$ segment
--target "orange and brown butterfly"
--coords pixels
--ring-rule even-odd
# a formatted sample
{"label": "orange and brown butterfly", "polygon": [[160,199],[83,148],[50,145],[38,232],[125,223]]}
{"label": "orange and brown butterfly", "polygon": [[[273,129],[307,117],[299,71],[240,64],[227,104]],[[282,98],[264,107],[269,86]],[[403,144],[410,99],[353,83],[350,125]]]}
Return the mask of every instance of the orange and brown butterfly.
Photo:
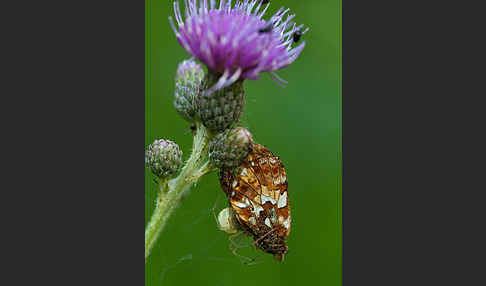
{"label": "orange and brown butterfly", "polygon": [[291,229],[291,217],[288,193],[288,183],[285,169],[279,158],[273,154],[263,145],[253,144],[250,152],[240,165],[235,170],[221,170],[219,177],[220,183],[227,196],[231,210],[240,228],[254,238],[255,245],[263,251],[274,255],[277,260],[282,261],[289,250],[286,241]]}

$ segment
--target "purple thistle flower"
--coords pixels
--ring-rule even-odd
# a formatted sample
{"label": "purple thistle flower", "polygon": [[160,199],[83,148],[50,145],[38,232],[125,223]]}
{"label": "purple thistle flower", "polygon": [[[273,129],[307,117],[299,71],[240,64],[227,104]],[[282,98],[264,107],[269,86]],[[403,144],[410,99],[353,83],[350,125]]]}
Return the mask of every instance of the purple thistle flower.
{"label": "purple thistle flower", "polygon": [[207,0],[185,0],[185,22],[182,18],[179,2],[174,2],[174,10],[178,28],[174,24],[173,19],[169,17],[170,23],[180,44],[193,56],[197,58],[207,66],[209,71],[217,75],[220,79],[206,93],[210,93],[228,86],[241,79],[258,79],[261,72],[270,72],[276,82],[287,83],[273,72],[291,64],[299,56],[305,45],[305,41],[296,47],[292,47],[294,33],[301,30],[303,35],[308,29],[302,31],[302,25],[297,26],[292,20],[296,15],[289,15],[284,19],[289,10],[282,7],[267,22],[261,18],[269,6],[269,2],[260,12],[262,5],[262,0],[238,0],[233,6],[230,0],[220,0],[218,8],[215,0],[210,0],[209,6]]}

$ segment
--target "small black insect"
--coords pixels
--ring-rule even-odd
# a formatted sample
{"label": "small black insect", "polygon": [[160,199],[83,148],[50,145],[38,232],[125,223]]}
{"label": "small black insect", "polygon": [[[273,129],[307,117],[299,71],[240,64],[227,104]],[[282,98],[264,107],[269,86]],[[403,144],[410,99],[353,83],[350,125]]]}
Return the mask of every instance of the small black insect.
{"label": "small black insect", "polygon": [[266,25],[260,28],[259,28],[258,32],[261,33],[267,33],[272,31],[273,27],[273,23],[270,23]]}
{"label": "small black insect", "polygon": [[261,2],[262,4],[266,4],[269,3],[269,0],[262,0]]}
{"label": "small black insect", "polygon": [[299,41],[302,35],[302,31],[300,29],[296,29],[296,30],[293,35],[293,42],[296,43]]}

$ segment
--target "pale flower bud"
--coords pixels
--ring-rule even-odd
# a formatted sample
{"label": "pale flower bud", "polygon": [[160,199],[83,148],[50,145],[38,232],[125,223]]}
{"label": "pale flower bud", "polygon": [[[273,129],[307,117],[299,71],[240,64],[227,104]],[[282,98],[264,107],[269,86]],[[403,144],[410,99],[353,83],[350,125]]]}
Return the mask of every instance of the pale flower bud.
{"label": "pale flower bud", "polygon": [[181,168],[182,164],[182,152],[177,144],[169,140],[159,139],[161,140],[155,140],[153,143],[149,145],[148,149],[145,153],[145,160],[148,167],[153,174],[160,178],[168,178],[172,176]]}

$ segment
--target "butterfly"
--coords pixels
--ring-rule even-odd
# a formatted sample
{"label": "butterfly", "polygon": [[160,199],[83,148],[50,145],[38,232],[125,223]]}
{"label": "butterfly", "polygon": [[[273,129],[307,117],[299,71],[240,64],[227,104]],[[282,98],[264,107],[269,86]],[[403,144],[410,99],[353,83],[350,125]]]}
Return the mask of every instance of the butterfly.
{"label": "butterfly", "polygon": [[236,222],[243,231],[253,237],[255,245],[265,252],[272,254],[279,261],[283,260],[288,251],[286,240],[291,230],[291,217],[288,193],[288,183],[285,169],[279,158],[262,145],[254,143],[250,152],[238,167],[234,169],[224,169],[220,171],[219,176],[220,184],[227,197]]}

